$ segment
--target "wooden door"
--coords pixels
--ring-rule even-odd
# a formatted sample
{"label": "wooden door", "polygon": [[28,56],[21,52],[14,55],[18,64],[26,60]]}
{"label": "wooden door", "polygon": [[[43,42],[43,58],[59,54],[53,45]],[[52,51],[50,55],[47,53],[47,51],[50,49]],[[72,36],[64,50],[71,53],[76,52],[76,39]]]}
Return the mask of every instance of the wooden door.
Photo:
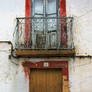
{"label": "wooden door", "polygon": [[61,69],[33,69],[31,70],[30,83],[30,92],[62,92],[62,74]]}

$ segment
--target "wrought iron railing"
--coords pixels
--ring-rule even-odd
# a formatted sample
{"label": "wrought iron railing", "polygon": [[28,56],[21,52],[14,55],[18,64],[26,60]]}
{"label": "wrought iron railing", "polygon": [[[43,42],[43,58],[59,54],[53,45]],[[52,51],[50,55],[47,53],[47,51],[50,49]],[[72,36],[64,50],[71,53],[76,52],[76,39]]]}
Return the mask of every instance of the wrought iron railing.
{"label": "wrought iron railing", "polygon": [[15,44],[15,48],[18,49],[72,49],[74,48],[73,37],[73,18],[71,17],[64,17],[60,18],[54,17],[50,17],[46,18],[42,17],[33,17],[29,18],[16,18],[17,22],[14,34]]}

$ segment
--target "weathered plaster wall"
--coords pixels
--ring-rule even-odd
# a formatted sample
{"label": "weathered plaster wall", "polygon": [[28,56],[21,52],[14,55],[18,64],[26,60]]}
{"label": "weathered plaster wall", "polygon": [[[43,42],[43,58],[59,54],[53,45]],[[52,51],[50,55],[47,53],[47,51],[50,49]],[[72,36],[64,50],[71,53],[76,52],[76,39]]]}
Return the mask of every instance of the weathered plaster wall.
{"label": "weathered plaster wall", "polygon": [[77,59],[74,60],[76,61],[72,60],[69,65],[69,70],[70,76],[69,74],[70,78],[70,88],[71,92],[92,92],[92,57],[91,59],[85,58],[86,59],[83,58],[79,59],[81,58],[77,58]]}
{"label": "weathered plaster wall", "polygon": [[[24,61],[22,60],[18,60],[13,58],[9,59],[10,52],[9,48],[10,50],[10,46],[6,44],[0,44],[0,92],[28,92],[29,87],[28,86],[28,81],[25,77],[24,70],[22,66],[21,67],[21,62],[18,61]],[[17,65],[18,64],[20,65]]]}
{"label": "weathered plaster wall", "polygon": [[[65,58],[44,59],[36,59],[38,58],[32,59],[33,58],[27,59],[12,59],[14,58],[9,59],[8,56],[10,53],[9,48],[10,50],[10,46],[6,44],[0,44],[0,92],[28,92],[29,88],[28,84],[29,82],[27,78],[25,78],[25,76],[23,68],[21,65],[21,62],[26,61],[32,61],[36,62],[48,60],[48,61],[52,60],[54,61],[69,60],[69,70],[70,88],[71,92],[92,92],[92,58],[74,58],[76,59],[69,58],[65,59]],[[92,0],[81,0],[83,1],[77,0],[66,0],[67,2],[67,15],[69,16],[73,16],[75,20],[74,21],[74,41],[77,55],[92,55],[92,22],[91,24],[92,19],[91,14],[92,16]],[[13,43],[13,35],[15,23],[15,18],[18,16],[24,16],[25,8],[25,4],[24,0],[11,0],[3,1],[3,0],[1,1],[0,4],[0,40],[11,40]],[[13,64],[16,63],[20,65]]]}
{"label": "weathered plaster wall", "polygon": [[[48,58],[50,59],[46,58],[44,59],[38,58],[40,59],[34,58],[30,58],[22,59],[24,58],[16,59],[12,59],[14,58],[8,59],[9,51],[7,50],[11,48],[8,45],[4,44],[0,44],[0,52],[1,50],[0,55],[0,92],[29,92],[29,85],[28,87],[29,82],[28,78],[25,77],[25,75],[22,65],[21,67],[21,62],[28,61],[34,62],[35,64],[35,62],[44,61],[64,61],[69,60],[69,72],[70,88],[71,92],[91,92],[92,90],[92,58]],[[15,65],[18,64],[20,65]],[[17,64],[14,64],[15,63]]]}
{"label": "weathered plaster wall", "polygon": [[[23,71],[23,67],[22,69],[20,64],[20,67],[17,65],[13,63],[10,62],[13,61],[17,61],[13,59],[12,60],[8,59],[8,55],[10,54],[10,50],[9,52],[10,46],[7,44],[1,44],[0,42],[0,92],[27,92],[28,88],[27,90],[28,87],[25,87],[29,84],[27,82],[29,81],[25,80],[24,72]],[[12,41],[13,39],[13,35],[15,24],[16,23],[15,18],[19,16],[24,16],[25,14],[25,0],[0,0],[0,41],[4,40],[8,40]]]}
{"label": "weathered plaster wall", "polygon": [[66,4],[67,8],[67,15],[69,16],[73,16],[74,18],[74,41],[76,50],[76,54],[79,55],[92,55],[92,21],[91,23],[92,19],[92,0],[66,0],[67,2],[67,6]]}
{"label": "weathered plaster wall", "polygon": [[16,19],[15,21],[16,17],[20,17],[25,15],[25,0],[11,0],[3,1],[5,0],[0,0],[0,40],[13,40],[10,38],[13,38],[13,35],[11,34],[13,34],[16,21]]}

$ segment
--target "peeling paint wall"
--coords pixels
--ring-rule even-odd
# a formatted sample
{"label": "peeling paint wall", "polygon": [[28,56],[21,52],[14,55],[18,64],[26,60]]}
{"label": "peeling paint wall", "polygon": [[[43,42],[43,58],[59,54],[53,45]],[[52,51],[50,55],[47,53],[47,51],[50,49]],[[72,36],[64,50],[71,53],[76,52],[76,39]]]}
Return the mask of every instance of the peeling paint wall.
{"label": "peeling paint wall", "polygon": [[[10,46],[7,44],[0,44],[0,92],[29,92],[29,80],[25,78],[25,74],[23,68],[21,64],[21,62],[26,61],[38,62],[41,61],[64,61],[68,60],[69,62],[69,81],[70,91],[73,92],[92,92],[92,58],[53,58],[38,59],[36,58],[25,58],[15,59],[13,58],[9,59],[10,51]],[[82,55],[86,56],[87,55],[91,55],[92,57],[92,15],[92,0],[81,0],[83,1],[77,0],[65,0],[68,2],[66,3],[67,9],[67,16],[73,16],[74,18],[74,42],[76,51],[76,55]],[[16,17],[24,16],[25,10],[25,1],[23,0],[9,0],[5,1],[1,1],[0,6],[0,40],[9,40],[13,42],[13,34],[16,21],[15,20]],[[20,65],[13,64],[16,63]]]}
{"label": "peeling paint wall", "polygon": [[67,16],[73,16],[74,18],[74,41],[76,50],[76,54],[79,55],[92,55],[92,31],[91,33],[92,29],[92,21],[91,23],[92,19],[92,0],[82,0],[84,1],[76,0],[67,0],[67,6],[66,4],[67,8]]}
{"label": "peeling paint wall", "polygon": [[[21,65],[17,65],[11,62],[17,62],[18,60],[13,59],[9,59],[10,52],[9,48],[10,50],[10,46],[7,44],[1,44],[0,42],[0,92],[28,92],[28,82],[29,81],[25,80],[25,77],[22,66]],[[13,34],[16,23],[16,17],[24,16],[25,14],[25,0],[0,0],[0,41],[2,41],[9,40],[13,42]]]}
{"label": "peeling paint wall", "polygon": [[25,75],[23,71],[23,68],[20,63],[19,65],[14,64],[15,61],[17,64],[18,60],[13,59],[9,59],[10,51],[9,52],[10,46],[6,44],[0,44],[0,92],[28,92],[28,80],[25,80]]}
{"label": "peeling paint wall", "polygon": [[92,59],[84,58],[86,59],[75,59],[75,61],[71,61],[69,66],[70,76],[69,74],[70,78],[70,88],[71,92],[92,92]]}

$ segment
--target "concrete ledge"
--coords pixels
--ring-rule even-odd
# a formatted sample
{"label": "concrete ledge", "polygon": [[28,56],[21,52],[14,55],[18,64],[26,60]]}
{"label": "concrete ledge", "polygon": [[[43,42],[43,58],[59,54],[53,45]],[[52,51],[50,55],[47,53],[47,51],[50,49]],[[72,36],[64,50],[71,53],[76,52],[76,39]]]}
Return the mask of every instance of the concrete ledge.
{"label": "concrete ledge", "polygon": [[70,50],[72,49],[67,49],[53,50],[27,50],[29,49],[25,50],[18,50],[18,49],[14,51],[17,56],[21,56],[32,57],[49,57],[62,56],[73,56],[75,54],[75,50],[74,49]]}

